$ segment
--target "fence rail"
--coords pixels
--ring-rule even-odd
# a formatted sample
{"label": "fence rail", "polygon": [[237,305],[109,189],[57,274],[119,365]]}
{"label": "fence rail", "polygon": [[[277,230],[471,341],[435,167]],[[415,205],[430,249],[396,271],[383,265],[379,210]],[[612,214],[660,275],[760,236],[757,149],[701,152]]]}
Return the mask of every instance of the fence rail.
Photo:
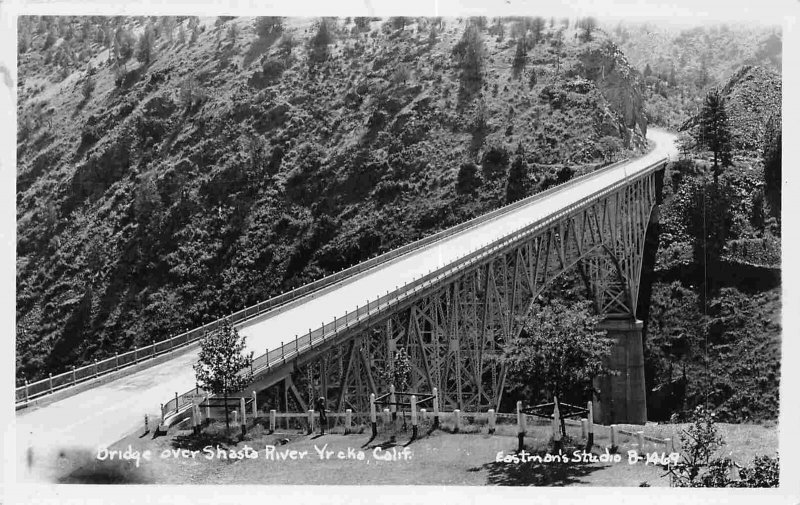
{"label": "fence rail", "polygon": [[[365,305],[357,305],[354,310],[303,335],[296,335],[295,339],[254,358],[250,371],[254,377],[267,373],[274,367],[282,365],[309,350],[335,338],[341,333],[347,331],[360,324],[380,317],[399,305],[417,297],[445,279],[450,278],[478,265],[505,249],[511,248],[542,228],[565,217],[637,180],[650,174],[666,163],[666,159],[661,159],[649,165],[632,176],[626,175],[625,179],[597,191],[578,203],[569,206],[554,214],[536,221],[499,241],[485,244],[459,260],[457,265],[447,265],[420,277],[374,300],[368,300]],[[568,189],[565,183],[504,207],[526,205],[532,201]],[[187,403],[182,396],[192,394],[190,391],[163,405],[162,410],[163,418],[173,412],[177,414]],[[623,160],[603,169],[581,176],[575,180],[586,180],[599,176],[609,169],[628,160]]]}
{"label": "fence rail", "polygon": [[[516,431],[524,433],[531,427],[551,429],[554,437],[561,427],[549,420],[532,414],[521,413],[521,417],[515,413],[452,411],[436,411],[417,409],[416,418],[419,423],[426,426],[433,426],[434,418],[438,416],[440,421],[448,421],[463,429],[466,424],[488,426],[490,435],[504,435],[494,430],[497,425],[512,426],[516,425]],[[632,444],[642,456],[647,453],[646,441],[655,446],[664,446],[664,452],[676,452],[675,438],[661,438],[644,434],[644,431],[632,431],[620,428],[616,425],[590,424],[587,418],[578,419],[564,418],[564,423],[572,429],[580,430],[581,438],[590,440],[601,448],[605,446],[608,450],[618,450],[620,446]],[[285,428],[310,430],[320,419],[319,411],[297,412],[278,412],[265,405],[254,416],[246,415],[247,422],[251,425],[269,423],[270,429],[277,428],[280,419]],[[327,412],[327,429],[344,426],[346,431],[368,426],[371,418],[371,413],[347,410],[347,412]],[[375,417],[376,423],[384,427],[411,424],[415,418],[409,411],[403,411],[398,418],[387,419],[381,411]],[[216,409],[214,415],[201,409],[198,422],[203,423],[223,419]],[[620,435],[628,437],[626,441],[621,440]],[[603,443],[597,439],[601,436],[605,438]],[[656,447],[651,447],[651,453]]]}

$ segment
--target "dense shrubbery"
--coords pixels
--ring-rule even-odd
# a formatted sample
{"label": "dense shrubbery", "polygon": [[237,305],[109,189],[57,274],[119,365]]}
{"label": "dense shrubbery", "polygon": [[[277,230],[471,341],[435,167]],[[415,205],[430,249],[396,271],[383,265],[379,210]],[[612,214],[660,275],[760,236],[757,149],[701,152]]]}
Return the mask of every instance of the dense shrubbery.
{"label": "dense shrubbery", "polygon": [[[646,374],[650,394],[649,414],[654,419],[665,419],[673,412],[687,412],[708,400],[720,419],[734,421],[774,418],[777,414],[780,359],[780,323],[774,318],[780,309],[780,296],[775,275],[761,268],[779,266],[780,240],[765,219],[757,226],[753,224],[753,201],[750,197],[758,188],[758,172],[738,162],[727,168],[715,185],[709,173],[711,167],[685,159],[669,167],[664,188],[665,200],[660,213],[661,228],[656,280],[651,297],[647,329]],[[751,273],[744,268],[756,269]]]}
{"label": "dense shrubbery", "polygon": [[589,302],[566,304],[556,299],[548,304],[537,304],[524,324],[519,336],[505,345],[501,359],[508,368],[505,398],[522,399],[525,405],[551,401],[554,395],[561,401],[580,405],[592,398],[593,388],[592,381],[597,375],[608,372],[607,365],[614,341],[606,336],[606,331],[598,331],[595,326],[603,318],[594,314]]}
{"label": "dense shrubbery", "polygon": [[[671,485],[678,487],[779,487],[779,458],[765,455],[756,457],[751,466],[740,467],[729,458],[719,456],[719,449],[726,443],[718,433],[714,413],[699,406],[692,414],[692,423],[689,428],[681,431],[681,457],[679,463],[668,465]],[[738,467],[739,479],[733,479],[730,472],[734,466]]]}

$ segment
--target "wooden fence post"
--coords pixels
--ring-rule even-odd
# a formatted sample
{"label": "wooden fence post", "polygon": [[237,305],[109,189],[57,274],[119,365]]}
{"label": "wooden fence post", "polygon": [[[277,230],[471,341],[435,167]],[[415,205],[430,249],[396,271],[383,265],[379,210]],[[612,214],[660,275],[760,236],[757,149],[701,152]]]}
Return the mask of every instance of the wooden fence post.
{"label": "wooden fence post", "polygon": [[438,428],[439,424],[439,403],[438,390],[435,386],[433,389],[433,402],[434,416],[433,427],[434,429]]}
{"label": "wooden fence post", "polygon": [[383,413],[383,415],[384,431],[389,430],[388,429],[391,417],[389,408],[384,408]]}
{"label": "wooden fence post", "polygon": [[617,425],[613,424],[611,424],[609,428],[610,432],[610,441],[611,447],[612,449],[617,447]]}
{"label": "wooden fence post", "polygon": [[239,419],[239,413],[238,409],[234,408],[232,412],[233,412],[234,421],[234,425],[239,424],[238,417]]}
{"label": "wooden fence post", "polygon": [[389,387],[390,397],[389,395],[390,406],[389,406],[391,414],[392,422],[396,421],[397,417],[396,395],[395,394],[395,387],[392,383]]}
{"label": "wooden fence post", "polygon": [[672,439],[670,438],[665,438],[664,440],[665,452],[673,452],[675,451],[671,451]]}
{"label": "wooden fence post", "polygon": [[454,428],[453,432],[458,433],[460,429],[461,419],[461,412],[459,409],[455,409],[454,412]]}
{"label": "wooden fence post", "polygon": [[309,435],[313,433],[314,417],[314,413],[313,409],[309,409],[308,412],[308,433]]}
{"label": "wooden fence post", "polygon": [[344,430],[345,434],[349,434],[351,432],[352,418],[352,409],[346,409],[345,416],[345,426]]}
{"label": "wooden fence post", "polygon": [[416,439],[418,433],[417,418],[417,414],[416,395],[411,395],[410,402],[411,415],[412,433],[412,440]]}
{"label": "wooden fence post", "polygon": [[276,411],[275,409],[271,409],[269,413],[269,433],[271,434],[275,432],[276,428]]}
{"label": "wooden fence post", "polygon": [[53,388],[52,373],[49,373],[49,392],[51,393],[53,392]]}
{"label": "wooden fence post", "polygon": [[522,451],[524,447],[525,425],[525,416],[522,411],[522,402],[517,400],[517,420],[518,442],[518,452]]}
{"label": "wooden fence post", "polygon": [[[29,400],[29,388],[28,381],[29,380],[25,379],[25,401],[28,402]],[[73,366],[73,371],[74,371],[74,367]],[[74,377],[74,372],[73,373],[73,377]],[[73,383],[74,383],[74,379],[73,378]]]}
{"label": "wooden fence post", "polygon": [[562,436],[560,424],[560,413],[558,405],[557,397],[554,396],[553,426],[554,433],[553,431],[554,450],[561,450]]}
{"label": "wooden fence post", "polygon": [[210,399],[210,395],[206,394],[205,398],[206,408],[206,425],[210,424],[211,420],[211,414]]}
{"label": "wooden fence post", "polygon": [[202,427],[203,423],[201,410],[199,405],[198,403],[194,403],[193,405],[193,409],[196,415],[197,421],[197,430],[198,434],[202,431]]}
{"label": "wooden fence post", "polygon": [[420,417],[420,421],[424,423],[426,421],[427,417],[427,411],[425,408],[421,408],[419,411]]}
{"label": "wooden fence post", "polygon": [[256,391],[252,391],[252,417],[255,423],[255,420],[257,416],[257,398]]}
{"label": "wooden fence post", "polygon": [[588,429],[587,452],[590,451],[594,443],[594,432],[593,409],[593,405],[592,401],[587,401],[588,417]]}
{"label": "wooden fence post", "polygon": [[587,439],[588,437],[588,419],[586,418],[582,418],[581,421],[581,435],[582,439]]}
{"label": "wooden fence post", "polygon": [[489,409],[488,412],[488,426],[489,434],[494,434],[496,429],[496,414],[494,409]]}
{"label": "wooden fence post", "polygon": [[243,438],[246,434],[246,402],[244,397],[240,398],[241,421],[241,432]]}
{"label": "wooden fence post", "polygon": [[636,433],[637,437],[637,441],[638,449],[641,455],[645,454],[644,446],[644,442],[643,431],[637,431]]}
{"label": "wooden fence post", "polygon": [[375,394],[371,392],[370,397],[370,418],[372,430],[372,436],[373,438],[377,436],[377,421],[375,399]]}
{"label": "wooden fence post", "polygon": [[76,373],[76,369],[75,365],[73,365],[72,370],[72,378],[73,386],[76,382],[77,384]]}

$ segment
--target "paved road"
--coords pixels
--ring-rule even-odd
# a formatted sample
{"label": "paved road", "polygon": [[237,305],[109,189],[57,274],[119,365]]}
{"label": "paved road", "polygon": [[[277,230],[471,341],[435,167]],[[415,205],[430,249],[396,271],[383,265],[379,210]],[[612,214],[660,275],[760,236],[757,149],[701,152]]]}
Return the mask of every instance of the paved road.
{"label": "paved road", "polygon": [[[53,481],[64,472],[64,467],[77,451],[96,451],[97,447],[110,444],[142,428],[144,415],[148,414],[154,418],[160,415],[159,405],[169,399],[177,391],[182,393],[194,386],[194,373],[191,366],[197,359],[196,347],[167,362],[40,408],[20,410],[16,416],[17,452],[17,482]],[[290,310],[239,326],[240,333],[247,336],[247,348],[259,354],[320,325],[376,298],[387,290],[452,262],[487,243],[503,237],[536,219],[579,201],[597,190],[636,172],[664,156],[676,156],[675,136],[669,133],[651,129],[647,136],[657,144],[655,150],[644,156],[616,168],[590,181],[576,185],[514,211],[504,216],[449,237],[440,242],[409,254],[357,277],[333,290]]]}

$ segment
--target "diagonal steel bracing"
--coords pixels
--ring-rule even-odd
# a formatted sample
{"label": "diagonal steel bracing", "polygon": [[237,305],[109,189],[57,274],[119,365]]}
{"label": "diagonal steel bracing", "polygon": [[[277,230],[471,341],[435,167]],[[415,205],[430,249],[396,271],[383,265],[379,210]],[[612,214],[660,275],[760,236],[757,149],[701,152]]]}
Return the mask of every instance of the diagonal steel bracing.
{"label": "diagonal steel bracing", "polygon": [[[517,336],[536,299],[562,274],[575,268],[590,294],[597,312],[607,316],[633,318],[636,308],[646,230],[656,201],[656,173],[652,171],[609,193],[601,194],[566,212],[531,229],[491,256],[462,268],[457,268],[437,283],[416,293],[389,311],[350,329],[333,343],[297,357],[290,367],[271,372],[287,376],[295,395],[307,390],[307,397],[296,405],[307,404],[315,396],[325,396],[338,411],[350,408],[357,412],[367,411],[369,394],[385,392],[388,386],[382,378],[399,347],[405,348],[410,358],[411,370],[409,387],[416,391],[439,390],[442,408],[458,408],[475,411],[499,406],[506,372],[497,359],[505,342]],[[274,377],[261,385],[278,384]]]}

